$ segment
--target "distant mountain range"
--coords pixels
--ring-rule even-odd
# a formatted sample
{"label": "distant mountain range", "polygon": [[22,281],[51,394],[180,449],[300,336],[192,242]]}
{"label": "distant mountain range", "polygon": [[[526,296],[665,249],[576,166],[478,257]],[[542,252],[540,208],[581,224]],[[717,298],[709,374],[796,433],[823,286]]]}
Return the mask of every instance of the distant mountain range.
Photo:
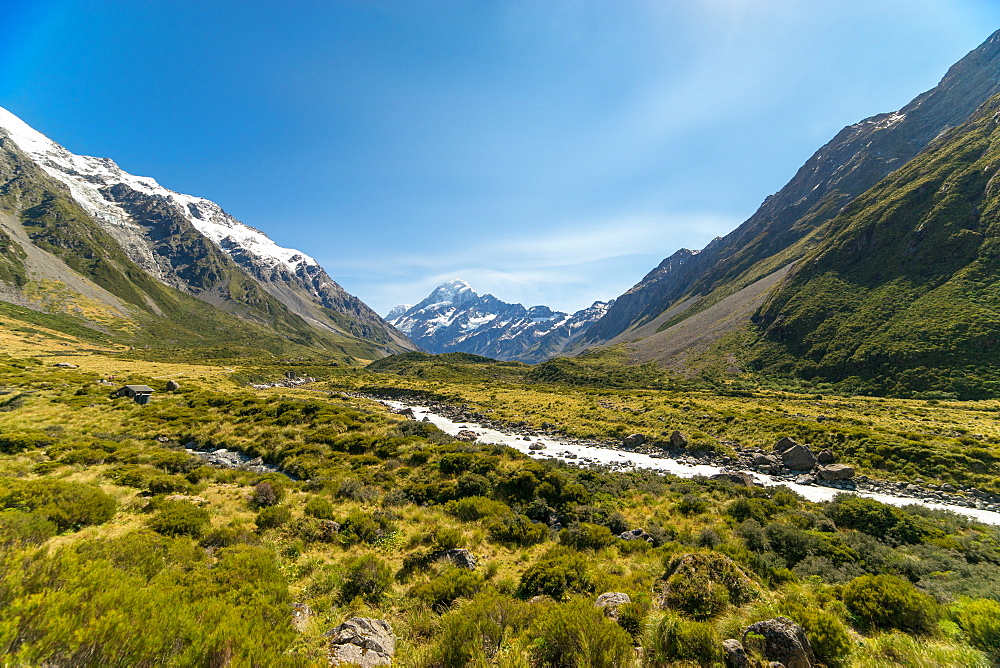
{"label": "distant mountain range", "polygon": [[539,362],[559,354],[580,337],[592,324],[605,314],[612,302],[595,302],[591,307],[569,314],[553,310],[546,306],[527,307],[503,302],[489,294],[480,296],[464,281],[457,279],[438,286],[429,296],[414,306],[400,305],[391,310],[386,319],[419,346],[432,353],[466,352],[502,360],[515,360],[527,362]]}
{"label": "distant mountain range", "polygon": [[272,351],[315,348],[367,360],[415,347],[360,300],[344,291],[313,258],[300,251],[280,247],[262,232],[237,221],[212,201],[167,190],[151,178],[132,176],[109,159],[75,155],[38,132],[4,109],[0,109],[0,280],[0,301],[76,319],[106,334],[152,346],[244,346]]}
{"label": "distant mountain range", "polygon": [[1000,387],[1000,287],[994,267],[1000,232],[995,228],[997,155],[998,94],[1000,90],[1000,32],[995,34],[951,68],[939,84],[898,111],[877,115],[845,128],[808,160],[787,185],[771,197],[740,227],[697,252],[683,249],[662,261],[567,348],[571,352],[621,345],[635,363],[653,361],[686,373],[710,365],[796,376],[862,391],[907,393],[940,390],[963,396],[995,395]]}

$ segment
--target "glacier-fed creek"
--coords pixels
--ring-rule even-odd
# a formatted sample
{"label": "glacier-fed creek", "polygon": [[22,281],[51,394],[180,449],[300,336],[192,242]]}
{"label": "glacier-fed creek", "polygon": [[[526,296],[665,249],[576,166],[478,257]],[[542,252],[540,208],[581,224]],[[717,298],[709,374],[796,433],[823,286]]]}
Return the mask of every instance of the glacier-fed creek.
{"label": "glacier-fed creek", "polygon": [[[832,486],[798,484],[780,476],[773,476],[743,468],[688,462],[662,455],[657,456],[596,445],[576,443],[566,439],[544,435],[525,435],[486,427],[470,421],[456,421],[433,412],[430,408],[387,399],[376,399],[397,413],[412,415],[412,419],[431,423],[449,435],[456,436],[462,431],[474,431],[480,443],[506,445],[537,459],[555,459],[579,466],[606,466],[623,471],[644,469],[687,478],[730,472],[745,473],[764,486],[783,485],[808,500],[816,502],[829,501],[839,493],[850,493],[900,507],[915,504],[934,509],[949,510],[987,524],[1000,526],[1000,511],[927,500],[921,498],[876,491],[846,489]],[[545,449],[530,449],[540,443]]]}

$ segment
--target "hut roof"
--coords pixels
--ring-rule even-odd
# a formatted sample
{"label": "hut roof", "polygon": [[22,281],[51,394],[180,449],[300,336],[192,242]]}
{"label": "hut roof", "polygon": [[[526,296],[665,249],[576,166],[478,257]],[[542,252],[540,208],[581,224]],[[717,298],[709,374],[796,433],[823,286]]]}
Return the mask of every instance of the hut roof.
{"label": "hut roof", "polygon": [[127,385],[122,389],[127,389],[135,393],[151,393],[155,391],[152,388],[146,385]]}

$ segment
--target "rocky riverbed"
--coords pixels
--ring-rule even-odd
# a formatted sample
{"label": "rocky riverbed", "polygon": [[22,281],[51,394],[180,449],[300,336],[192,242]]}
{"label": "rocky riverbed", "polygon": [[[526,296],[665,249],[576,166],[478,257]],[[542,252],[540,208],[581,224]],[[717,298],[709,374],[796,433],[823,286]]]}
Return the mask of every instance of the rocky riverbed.
{"label": "rocky riverbed", "polygon": [[506,423],[465,407],[424,400],[420,405],[412,405],[389,399],[369,396],[408,418],[431,422],[446,432],[461,439],[508,445],[535,458],[555,458],[581,466],[606,467],[617,470],[650,469],[685,477],[717,475],[721,473],[748,474],[755,483],[768,486],[785,485],[809,500],[824,501],[841,492],[851,492],[897,506],[914,503],[933,508],[948,509],[990,524],[1000,525],[1000,499],[973,487],[924,486],[913,483],[881,480],[855,475],[851,467],[836,462],[831,452],[815,453],[805,445],[783,438],[771,452],[727,442],[736,456],[687,450],[687,438],[677,431],[665,442],[650,442],[641,434],[631,435],[621,441],[603,441],[568,438],[559,434],[555,426],[543,423],[540,429],[524,423]]}

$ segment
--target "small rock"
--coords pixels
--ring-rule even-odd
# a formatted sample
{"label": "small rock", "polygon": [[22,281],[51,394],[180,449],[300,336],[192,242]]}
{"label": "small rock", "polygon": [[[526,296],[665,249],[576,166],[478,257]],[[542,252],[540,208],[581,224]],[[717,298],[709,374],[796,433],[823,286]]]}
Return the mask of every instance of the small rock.
{"label": "small rock", "polygon": [[832,464],[818,468],[818,477],[823,480],[847,480],[851,478],[855,475],[855,471],[853,467],[843,464]]}
{"label": "small rock", "polygon": [[596,600],[595,605],[604,609],[605,616],[617,621],[619,614],[619,607],[624,604],[632,602],[628,594],[620,592],[608,592],[600,595]]}
{"label": "small rock", "polygon": [[795,484],[806,485],[812,485],[816,483],[816,479],[815,476],[808,474],[798,476],[795,480]]}
{"label": "small rock", "polygon": [[653,537],[642,529],[639,528],[619,533],[619,538],[626,541],[637,540],[644,540],[649,543],[655,542],[654,541]]}
{"label": "small rock", "polygon": [[751,664],[741,643],[735,639],[728,639],[723,642],[723,647],[725,663],[726,668],[751,668]]}
{"label": "small rock", "polygon": [[675,429],[670,436],[670,444],[673,448],[677,448],[679,449],[688,447],[689,439],[687,435]]}
{"label": "small rock", "polygon": [[323,635],[330,638],[329,658],[331,665],[352,664],[366,668],[383,665],[390,665],[395,649],[396,638],[389,623],[385,620],[360,617],[353,617]]}
{"label": "small rock", "polygon": [[165,390],[171,392],[176,391],[180,389],[180,384],[175,380],[169,380],[166,384]]}
{"label": "small rock", "polygon": [[66,362],[58,362],[53,365],[54,367],[72,369],[78,368],[78,365]]}
{"label": "small rock", "polygon": [[320,537],[323,542],[331,542],[335,540],[341,528],[340,524],[331,520],[319,520],[319,527]]}
{"label": "small rock", "polygon": [[441,550],[436,552],[431,555],[431,560],[435,561],[443,559],[449,560],[457,567],[472,571],[476,569],[477,565],[477,559],[469,550],[465,549],[454,548],[454,549]]}
{"label": "small rock", "polygon": [[461,430],[456,434],[455,438],[462,441],[470,442],[475,442],[478,438],[478,434],[472,431],[468,430]]}
{"label": "small rock", "polygon": [[762,652],[766,660],[781,662],[787,668],[811,668],[815,663],[815,657],[803,628],[786,617],[779,617],[755,623],[748,627],[743,636],[743,644],[746,645],[748,634],[761,635],[764,639]]}
{"label": "small rock", "polygon": [[647,441],[643,434],[635,433],[637,434],[632,434],[623,439],[622,446],[628,448],[633,448],[641,446]]}
{"label": "small rock", "polygon": [[830,464],[835,461],[835,457],[832,452],[828,449],[823,449],[817,456],[817,461],[821,464]]}
{"label": "small rock", "polygon": [[307,624],[309,619],[312,615],[312,611],[309,605],[302,603],[293,603],[292,608],[292,624],[296,631],[303,634],[306,630]]}
{"label": "small rock", "polygon": [[529,450],[534,451],[544,450],[545,449],[545,445],[541,443],[534,443],[529,446]]}
{"label": "small rock", "polygon": [[746,473],[740,472],[722,472],[711,476],[709,479],[727,481],[739,485],[751,487],[755,485],[753,477]]}

